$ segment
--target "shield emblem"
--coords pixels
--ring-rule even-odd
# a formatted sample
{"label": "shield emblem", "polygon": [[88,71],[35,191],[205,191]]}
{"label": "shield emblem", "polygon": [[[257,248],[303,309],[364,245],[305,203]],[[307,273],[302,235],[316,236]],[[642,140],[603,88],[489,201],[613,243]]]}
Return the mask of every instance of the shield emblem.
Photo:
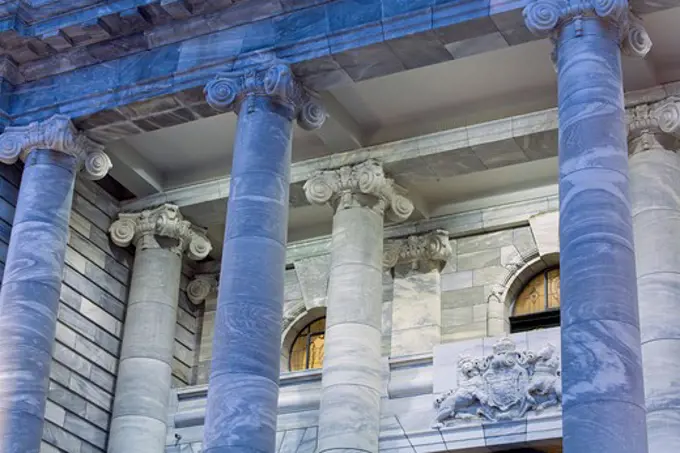
{"label": "shield emblem", "polygon": [[488,405],[498,408],[501,411],[506,411],[515,404],[523,401],[525,397],[528,386],[528,375],[525,369],[516,364],[510,367],[490,368],[483,376],[488,397]]}

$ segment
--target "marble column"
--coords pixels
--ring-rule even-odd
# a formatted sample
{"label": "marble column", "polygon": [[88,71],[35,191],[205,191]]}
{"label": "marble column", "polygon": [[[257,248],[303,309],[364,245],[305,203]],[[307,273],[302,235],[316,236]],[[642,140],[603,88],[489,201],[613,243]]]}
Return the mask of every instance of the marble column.
{"label": "marble column", "polygon": [[413,205],[384,173],[380,163],[370,160],[361,164],[319,173],[306,182],[304,187],[307,198],[311,203],[320,204],[330,203],[335,209],[331,246],[331,267],[329,279],[323,372],[318,434],[318,453],[333,451],[378,453],[378,443],[382,378],[381,367],[382,275],[383,251],[383,218],[385,214],[398,221],[407,219],[413,211]]}
{"label": "marble column", "polygon": [[680,228],[680,157],[677,153],[680,143],[680,97],[651,105],[643,104],[629,110],[629,159],[637,272],[639,306],[649,451],[656,453],[675,453],[680,451],[680,344],[680,242],[676,239]]}
{"label": "marble column", "polygon": [[182,263],[182,258],[185,253],[190,260],[201,260],[207,256],[212,247],[204,232],[183,218],[177,206],[166,204],[157,208],[136,213],[121,213],[109,229],[112,241],[118,246],[125,247],[133,243],[136,249],[127,307],[108,445],[108,453],[127,453],[134,451],[149,453],[162,453],[165,449],[168,397],[171,387],[172,366]]}
{"label": "marble column", "polygon": [[411,236],[404,238],[387,240],[384,244],[383,269],[394,271],[393,286],[391,339],[391,357],[428,353],[432,353],[433,347],[441,342],[441,280],[440,273],[452,253],[448,232],[441,229],[424,234]]}
{"label": "marble column", "polygon": [[238,115],[221,270],[205,425],[203,453],[232,452],[251,452],[272,453],[275,449],[283,297],[293,119],[297,118],[299,125],[310,130],[321,126],[326,115],[316,100],[297,82],[288,66],[276,63],[266,69],[220,75],[206,86],[207,101],[215,108],[235,111]]}
{"label": "marble column", "polygon": [[0,451],[4,453],[37,453],[40,449],[52,354],[73,191],[77,173],[82,168],[86,177],[96,180],[106,175],[110,167],[110,161],[98,145],[77,132],[67,116],[54,116],[48,120],[23,127],[7,127],[0,137],[0,163],[11,164],[20,158],[24,161],[24,169],[12,228],[0,298]]}
{"label": "marble column", "polygon": [[555,47],[553,56],[558,76],[560,231],[562,373],[563,391],[563,444],[565,453],[647,453],[647,443],[631,206],[629,191],[627,136],[621,70],[621,44],[627,52],[645,55],[651,45],[638,20],[631,15],[627,0],[535,0],[524,9],[527,28],[540,35],[552,37]]}

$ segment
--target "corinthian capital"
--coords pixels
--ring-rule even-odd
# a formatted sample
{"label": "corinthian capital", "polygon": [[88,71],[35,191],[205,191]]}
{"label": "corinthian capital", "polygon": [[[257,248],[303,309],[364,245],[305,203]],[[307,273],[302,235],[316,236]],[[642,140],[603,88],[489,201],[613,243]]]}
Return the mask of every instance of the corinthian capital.
{"label": "corinthian capital", "polygon": [[78,132],[68,117],[63,115],[54,115],[49,119],[42,122],[35,122],[25,126],[7,127],[0,136],[0,162],[11,165],[19,159],[25,160],[27,154],[36,149],[47,149],[75,156],[84,168],[86,177],[93,180],[104,178],[112,166],[110,159],[103,151],[104,147],[88,138],[83,134]]}
{"label": "corinthian capital", "polygon": [[429,269],[436,267],[441,269],[453,253],[449,240],[449,233],[444,230],[436,230],[425,234],[406,237],[408,238],[388,240],[384,242],[383,263],[383,267],[388,270],[398,264],[411,264],[415,267]]}
{"label": "corinthian capital", "polygon": [[291,113],[291,118],[296,117],[299,124],[303,129],[312,130],[321,127],[326,117],[326,112],[318,100],[309,93],[295,77],[287,64],[277,63],[265,69],[220,74],[206,85],[205,92],[208,104],[219,110],[233,110],[238,111],[243,100],[250,96],[266,97],[288,109]]}
{"label": "corinthian capital", "polygon": [[211,293],[217,290],[218,282],[218,274],[198,274],[194,276],[193,280],[188,283],[186,291],[188,299],[195,305],[199,305],[205,301]]}
{"label": "corinthian capital", "polygon": [[387,178],[381,164],[374,160],[369,160],[360,164],[342,167],[336,170],[323,171],[310,178],[304,185],[305,194],[309,202],[315,204],[321,204],[332,203],[338,210],[350,208],[357,205],[370,206],[383,215],[387,208],[387,214],[393,221],[402,221],[407,219],[413,211],[414,207],[411,201],[404,196],[406,192],[391,179]]}
{"label": "corinthian capital", "polygon": [[204,231],[194,226],[184,218],[176,205],[166,204],[156,208],[136,213],[120,213],[118,219],[110,226],[109,230],[113,243],[124,248],[132,243],[140,250],[162,247],[158,240],[158,236],[177,240],[169,249],[181,256],[186,251],[188,257],[193,260],[200,260],[206,257],[213,248]]}
{"label": "corinthian capital", "polygon": [[630,12],[628,0],[533,0],[525,8],[523,12],[526,26],[531,32],[540,37],[555,36],[565,23],[575,22],[577,34],[582,32],[582,23],[584,19],[595,18],[608,22],[618,28],[622,50],[627,54],[643,57],[648,53],[652,45],[651,41],[639,18]]}
{"label": "corinthian capital", "polygon": [[641,104],[626,110],[629,129],[629,153],[632,154],[656,148],[664,148],[669,141],[674,141],[680,138],[680,98],[672,97],[652,104]]}

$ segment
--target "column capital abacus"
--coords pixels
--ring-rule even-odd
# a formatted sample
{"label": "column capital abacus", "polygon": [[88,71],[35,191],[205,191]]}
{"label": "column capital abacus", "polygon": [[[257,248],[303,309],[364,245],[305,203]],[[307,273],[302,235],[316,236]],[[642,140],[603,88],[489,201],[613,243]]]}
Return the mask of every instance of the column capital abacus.
{"label": "column capital abacus", "polygon": [[213,273],[207,274],[196,274],[188,284],[186,290],[187,298],[195,305],[199,305],[207,299],[209,295],[217,290],[219,274]]}
{"label": "column capital abacus", "polygon": [[296,78],[287,64],[278,62],[261,69],[219,74],[210,82],[206,86],[204,91],[208,102],[213,108],[226,111],[233,110],[238,114],[242,101],[251,96],[256,96],[269,98],[274,102],[287,108],[291,113],[291,118],[297,118],[298,123],[304,130],[313,130],[322,126],[326,118],[326,112],[319,100],[310,93]]}
{"label": "column capital abacus", "polygon": [[448,231],[442,230],[436,230],[423,234],[410,236],[405,238],[385,240],[383,252],[383,269],[390,269],[399,264],[411,264],[414,269],[428,270],[436,268],[441,270],[453,253],[449,240],[449,235]]}
{"label": "column capital abacus", "polygon": [[619,30],[619,37],[622,51],[628,55],[644,57],[652,47],[652,43],[640,19],[630,11],[628,0],[533,0],[524,8],[523,13],[525,24],[532,33],[540,37],[551,37],[554,41],[564,24],[574,22],[577,36],[583,34],[583,20],[596,18],[607,22]]}
{"label": "column capital abacus", "polygon": [[165,237],[177,240],[177,244],[170,247],[170,250],[181,256],[186,251],[188,258],[194,260],[200,260],[206,257],[212,249],[211,243],[207,237],[205,231],[193,225],[183,217],[177,206],[170,204],[165,204],[156,208],[142,211],[138,213],[120,213],[117,220],[110,226],[109,230],[113,243],[124,248],[133,243],[138,250],[163,248],[155,236]]}
{"label": "column capital abacus", "polygon": [[677,146],[667,146],[671,142],[676,142],[680,137],[680,97],[670,97],[659,102],[648,104],[640,104],[626,110],[629,133],[629,151],[630,155],[653,149],[675,149]]}
{"label": "column capital abacus", "polygon": [[46,149],[74,156],[78,159],[84,170],[84,174],[88,179],[95,180],[104,178],[112,166],[111,160],[104,152],[104,146],[93,141],[83,134],[78,132],[68,116],[62,115],[55,115],[43,122],[33,122],[26,126],[9,126],[0,135],[0,162],[11,165],[19,159],[24,160],[30,152],[36,149]]}
{"label": "column capital abacus", "polygon": [[307,200],[313,204],[325,204],[330,202],[337,210],[347,209],[358,206],[369,206],[381,215],[386,214],[392,221],[404,221],[412,214],[414,207],[412,202],[405,196],[406,191],[385,175],[382,165],[378,162],[372,159],[362,163],[333,170],[321,171],[305,182],[304,187]]}

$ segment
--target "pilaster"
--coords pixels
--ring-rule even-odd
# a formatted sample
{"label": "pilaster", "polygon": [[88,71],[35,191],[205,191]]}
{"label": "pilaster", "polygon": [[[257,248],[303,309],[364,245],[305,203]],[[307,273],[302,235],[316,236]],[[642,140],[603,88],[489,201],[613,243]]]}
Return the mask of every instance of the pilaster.
{"label": "pilaster", "polygon": [[391,357],[432,352],[432,348],[441,341],[441,282],[440,273],[453,252],[449,242],[448,231],[437,230],[427,234],[386,241],[384,245],[383,266],[387,269],[394,269],[394,276],[393,280],[394,290],[392,305]]}

